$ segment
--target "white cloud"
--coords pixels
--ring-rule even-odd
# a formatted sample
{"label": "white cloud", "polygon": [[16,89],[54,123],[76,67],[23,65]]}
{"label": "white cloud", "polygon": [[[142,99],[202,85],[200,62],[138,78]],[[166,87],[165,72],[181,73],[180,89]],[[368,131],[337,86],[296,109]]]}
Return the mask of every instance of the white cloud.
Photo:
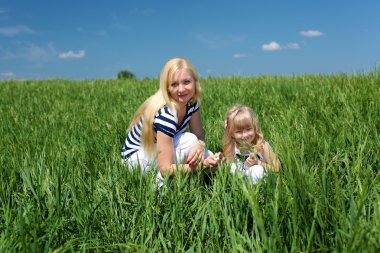
{"label": "white cloud", "polygon": [[28,27],[23,25],[17,25],[19,26],[9,27],[0,27],[0,35],[5,35],[3,36],[11,37],[22,34],[32,34],[35,32]]}
{"label": "white cloud", "polygon": [[15,76],[16,75],[12,72],[2,72],[4,73],[0,73],[1,76],[7,78],[11,78]]}
{"label": "white cloud", "polygon": [[263,44],[262,46],[262,50],[265,51],[272,51],[281,50],[281,48],[279,44],[277,42],[273,41],[268,44]]}
{"label": "white cloud", "polygon": [[235,53],[233,56],[233,58],[238,59],[247,57],[249,56],[245,54]]}
{"label": "white cloud", "polygon": [[7,12],[6,10],[0,9],[0,19],[8,19]]}
{"label": "white cloud", "polygon": [[324,35],[325,34],[317,30],[308,30],[306,31],[301,31],[299,34],[306,37],[316,37]]}
{"label": "white cloud", "polygon": [[86,54],[84,50],[80,50],[77,52],[75,52],[71,50],[70,51],[64,52],[59,54],[59,58],[64,59],[77,58],[81,58],[85,57],[85,53]]}
{"label": "white cloud", "polygon": [[300,47],[298,43],[289,43],[282,48],[284,49],[299,49]]}
{"label": "white cloud", "polygon": [[9,50],[4,48],[0,46],[0,58],[3,59],[12,59],[17,58],[15,54]]}
{"label": "white cloud", "polygon": [[152,14],[156,12],[154,9],[143,9],[135,8],[131,10],[128,12],[131,14],[145,15],[149,15]]}
{"label": "white cloud", "polygon": [[229,47],[229,46],[240,42],[244,40],[245,36],[240,35],[238,36],[229,34],[219,35],[207,34],[203,34],[197,33],[199,34],[195,34],[196,39],[206,46],[210,48],[224,48]]}
{"label": "white cloud", "polygon": [[112,30],[119,31],[127,31],[131,30],[130,26],[125,24],[122,24],[118,22],[115,22],[110,25],[110,26]]}
{"label": "white cloud", "polygon": [[108,34],[106,30],[102,30],[90,31],[86,30],[83,28],[82,27],[78,27],[77,30],[79,33],[89,35],[103,36],[107,36]]}
{"label": "white cloud", "polygon": [[53,43],[49,43],[43,46],[36,45],[32,43],[26,42],[16,42],[16,47],[11,50],[4,48],[0,47],[0,59],[11,60],[21,59],[34,62],[39,62],[48,61],[56,57],[57,53]]}
{"label": "white cloud", "polygon": [[31,45],[26,48],[26,52],[25,56],[30,60],[35,61],[44,61],[49,60],[54,53],[55,50],[52,44],[49,44],[47,48],[40,47],[36,45]]}
{"label": "white cloud", "polygon": [[300,47],[298,43],[289,43],[285,45],[281,45],[274,41],[271,42],[267,44],[263,44],[262,46],[262,50],[265,51],[275,51],[291,49],[299,49]]}

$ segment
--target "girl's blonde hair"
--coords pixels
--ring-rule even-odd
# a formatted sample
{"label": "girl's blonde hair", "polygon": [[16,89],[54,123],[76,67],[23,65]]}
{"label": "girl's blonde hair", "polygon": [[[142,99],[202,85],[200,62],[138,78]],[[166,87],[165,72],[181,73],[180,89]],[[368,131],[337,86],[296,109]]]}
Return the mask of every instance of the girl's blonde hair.
{"label": "girl's blonde hair", "polygon": [[166,62],[161,72],[160,79],[160,89],[153,95],[148,98],[138,109],[135,113],[128,129],[128,131],[141,120],[143,121],[143,126],[141,136],[141,144],[148,155],[152,155],[154,151],[154,141],[155,137],[154,135],[153,120],[159,109],[167,105],[176,117],[178,107],[178,103],[169,95],[169,87],[174,81],[175,75],[178,71],[183,69],[189,71],[193,78],[195,83],[195,93],[189,103],[193,104],[199,101],[202,93],[198,75],[192,63],[188,59],[176,57],[171,59]]}
{"label": "girl's blonde hair", "polygon": [[252,148],[256,148],[259,152],[263,150],[263,145],[264,137],[255,114],[250,108],[244,105],[235,105],[228,110],[226,114],[225,124],[225,128],[223,140],[223,150],[224,154],[228,161],[232,161],[234,159],[235,147],[235,141],[233,135],[235,132],[237,130],[249,128],[253,128],[255,132],[255,138],[252,144],[253,144]]}

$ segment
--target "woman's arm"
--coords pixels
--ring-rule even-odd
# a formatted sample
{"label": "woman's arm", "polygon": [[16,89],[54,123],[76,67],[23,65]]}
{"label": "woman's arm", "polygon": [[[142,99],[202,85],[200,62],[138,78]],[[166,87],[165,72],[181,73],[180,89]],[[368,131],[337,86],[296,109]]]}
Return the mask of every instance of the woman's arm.
{"label": "woman's arm", "polygon": [[157,131],[157,136],[156,134],[157,141],[156,145],[157,149],[157,155],[158,165],[162,176],[165,176],[168,172],[170,177],[174,176],[174,172],[177,168],[182,171],[187,172],[191,172],[192,168],[187,164],[177,164],[173,163],[174,159],[174,147],[173,138],[165,134],[160,131]]}
{"label": "woman's arm", "polygon": [[190,132],[191,132],[197,136],[198,140],[205,141],[205,136],[203,126],[202,124],[200,110],[199,110],[192,114],[192,115],[189,122]]}
{"label": "woman's arm", "polygon": [[205,137],[204,130],[202,124],[200,110],[199,110],[192,114],[192,115],[189,122],[190,132],[194,134],[195,134],[198,139],[198,144],[193,147],[190,152],[188,158],[188,163],[195,166],[199,163],[203,163],[205,151]]}

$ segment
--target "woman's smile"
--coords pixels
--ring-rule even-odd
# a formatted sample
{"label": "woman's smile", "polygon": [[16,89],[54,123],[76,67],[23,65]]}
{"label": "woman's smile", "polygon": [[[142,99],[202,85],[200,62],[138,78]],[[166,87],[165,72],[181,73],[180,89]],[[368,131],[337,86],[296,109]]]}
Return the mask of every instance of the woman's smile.
{"label": "woman's smile", "polygon": [[170,84],[168,90],[171,97],[177,102],[184,105],[188,103],[195,93],[195,83],[194,79],[189,71],[185,69],[180,69],[175,75],[174,81]]}

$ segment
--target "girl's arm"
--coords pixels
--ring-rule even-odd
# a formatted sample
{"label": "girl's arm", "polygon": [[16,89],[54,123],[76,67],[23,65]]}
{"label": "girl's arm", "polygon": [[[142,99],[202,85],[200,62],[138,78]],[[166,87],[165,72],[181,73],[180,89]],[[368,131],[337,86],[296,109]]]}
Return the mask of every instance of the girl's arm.
{"label": "girl's arm", "polygon": [[177,164],[173,163],[174,159],[174,147],[173,138],[165,134],[160,131],[157,131],[157,136],[156,134],[157,141],[156,145],[157,149],[158,157],[157,157],[159,169],[163,177],[164,176],[168,173],[171,178],[174,174],[174,171],[177,169],[186,172],[190,172],[194,170],[187,164]]}
{"label": "girl's arm", "polygon": [[265,141],[263,144],[263,154],[265,162],[260,164],[260,161],[259,164],[262,165],[265,169],[270,170],[276,172],[278,172],[281,168],[281,164],[277,156],[273,151],[269,143]]}

